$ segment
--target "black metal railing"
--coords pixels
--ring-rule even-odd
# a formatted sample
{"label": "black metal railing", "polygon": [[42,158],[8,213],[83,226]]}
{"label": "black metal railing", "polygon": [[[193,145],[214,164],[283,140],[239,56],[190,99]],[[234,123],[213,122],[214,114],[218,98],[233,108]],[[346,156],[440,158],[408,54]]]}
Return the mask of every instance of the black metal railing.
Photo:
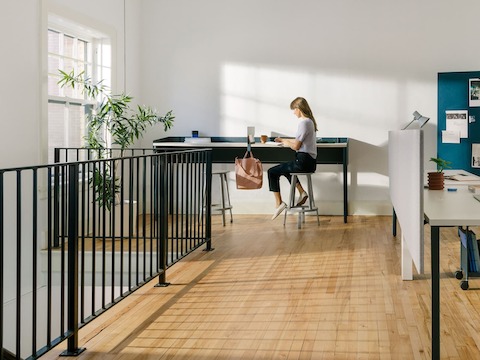
{"label": "black metal railing", "polygon": [[158,286],[166,285],[166,269],[202,245],[211,250],[211,150],[192,150],[156,153],[149,149],[137,149],[124,158],[113,152],[96,155],[84,149],[58,149],[56,153],[57,164],[6,169],[0,170],[0,279],[0,325],[0,358],[37,358],[62,341],[68,339],[67,355],[75,355],[83,351],[78,343],[78,329],[146,283],[158,276]]}

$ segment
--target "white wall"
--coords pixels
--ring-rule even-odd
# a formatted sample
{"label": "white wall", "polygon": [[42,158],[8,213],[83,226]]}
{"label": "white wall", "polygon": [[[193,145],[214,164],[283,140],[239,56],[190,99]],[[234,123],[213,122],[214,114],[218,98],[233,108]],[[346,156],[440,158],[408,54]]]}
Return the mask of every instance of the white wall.
{"label": "white wall", "polygon": [[4,34],[2,44],[2,55],[0,59],[0,63],[2,70],[0,92],[0,106],[1,110],[0,121],[1,126],[0,137],[0,168],[38,163],[39,139],[38,135],[40,127],[39,119],[40,105],[39,95],[40,89],[40,81],[39,77],[40,69],[39,57],[40,47],[38,33],[40,26],[40,2],[33,0],[9,2],[2,4],[2,10],[0,14],[0,32]]}
{"label": "white wall", "polygon": [[[422,1],[346,0],[341,1],[319,0],[254,0],[232,1],[215,0],[187,1],[144,0],[142,11],[142,92],[145,102],[159,104],[162,109],[174,109],[177,118],[172,134],[187,135],[194,129],[206,135],[243,136],[247,125],[256,125],[257,134],[273,131],[288,134],[294,134],[296,122],[289,109],[289,103],[295,96],[305,96],[310,103],[319,124],[319,136],[351,137],[350,158],[350,208],[352,214],[391,213],[388,191],[387,162],[388,130],[401,128],[411,120],[413,111],[417,110],[432,119],[426,127],[426,158],[436,154],[437,72],[479,69],[480,48],[476,47],[477,19],[480,4],[473,0],[458,2],[431,0]],[[336,168],[327,167],[326,173],[317,176],[319,201],[326,210],[341,211],[341,188]],[[264,211],[271,211],[273,200],[264,186],[263,191],[234,193],[234,209],[238,212],[252,208],[252,202],[266,203]],[[152,131],[144,140],[145,147],[158,137],[160,131]]]}
{"label": "white wall", "polygon": [[[353,214],[390,213],[388,190],[386,141],[388,130],[401,128],[411,119],[414,109],[432,118],[426,129],[426,159],[436,153],[437,72],[478,70],[479,49],[476,45],[476,19],[480,5],[476,0],[453,2],[447,0],[399,1],[368,0],[364,1],[290,0],[204,0],[200,1],[126,0],[126,25],[124,29],[123,2],[116,0],[63,1],[59,0],[24,0],[5,4],[0,15],[0,28],[6,36],[3,45],[6,51],[0,61],[3,69],[0,102],[2,108],[0,142],[0,168],[41,162],[43,147],[41,140],[45,77],[42,71],[43,5],[53,4],[69,9],[73,15],[101,24],[114,30],[117,59],[115,78],[118,90],[127,89],[139,102],[154,106],[164,113],[172,108],[177,116],[174,129],[168,135],[187,135],[194,129],[205,135],[242,136],[247,125],[256,125],[257,134],[274,131],[292,135],[297,124],[287,106],[295,96],[305,96],[310,102],[320,127],[319,136],[346,136],[352,139],[350,150],[350,207]],[[327,167],[317,178],[318,197],[327,209],[341,210],[341,189],[337,167]],[[270,194],[265,190],[234,195],[235,211],[249,210],[251,200],[265,204],[265,211],[271,211]],[[150,130],[140,145],[150,146],[153,140],[166,135],[159,126]],[[126,31],[126,55],[124,59],[124,30]]]}

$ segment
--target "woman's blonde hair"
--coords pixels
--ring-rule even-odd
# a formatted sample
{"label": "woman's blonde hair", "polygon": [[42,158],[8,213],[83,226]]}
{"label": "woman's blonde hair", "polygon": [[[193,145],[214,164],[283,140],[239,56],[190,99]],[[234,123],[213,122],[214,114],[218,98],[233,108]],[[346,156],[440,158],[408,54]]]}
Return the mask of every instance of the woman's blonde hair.
{"label": "woman's blonde hair", "polygon": [[290,105],[291,110],[298,109],[302,112],[304,116],[312,120],[314,124],[315,131],[318,131],[317,124],[309,105],[307,101],[302,97],[298,97],[292,101]]}

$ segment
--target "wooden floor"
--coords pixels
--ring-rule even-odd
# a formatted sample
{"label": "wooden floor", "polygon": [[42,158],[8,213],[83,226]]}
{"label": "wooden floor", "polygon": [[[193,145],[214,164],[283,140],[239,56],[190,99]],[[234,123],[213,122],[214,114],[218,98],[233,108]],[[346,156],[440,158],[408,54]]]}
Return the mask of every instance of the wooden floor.
{"label": "wooden floor", "polygon": [[[154,283],[148,284],[81,330],[80,345],[88,349],[76,359],[192,359],[199,360],[252,359],[431,359],[431,300],[429,227],[426,225],[425,275],[415,275],[415,281],[402,281],[400,275],[400,240],[391,236],[391,217],[349,217],[348,224],[343,224],[343,217],[321,217],[321,225],[317,227],[315,216],[308,217],[304,227],[298,231],[293,215],[284,227],[280,218],[272,222],[267,215],[252,216],[234,216],[234,223],[222,227],[220,215],[213,218],[213,252],[198,250],[168,270],[167,279],[172,284],[165,288],[153,287]],[[469,291],[462,291],[454,274],[459,265],[459,243],[455,228],[441,232],[441,359],[480,359],[480,284],[480,279],[471,279]],[[55,359],[67,346],[62,343],[41,359]]]}

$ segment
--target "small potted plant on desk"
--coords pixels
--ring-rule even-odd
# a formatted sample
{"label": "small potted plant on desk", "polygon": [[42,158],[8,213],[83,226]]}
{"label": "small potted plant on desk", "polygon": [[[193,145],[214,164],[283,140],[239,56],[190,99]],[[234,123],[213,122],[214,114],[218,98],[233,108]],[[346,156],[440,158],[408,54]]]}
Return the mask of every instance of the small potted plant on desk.
{"label": "small potted plant on desk", "polygon": [[444,175],[443,170],[450,167],[451,162],[440,158],[433,158],[433,157],[429,160],[437,164],[437,171],[435,172],[429,172],[428,175],[428,188],[431,190],[443,190],[444,186]]}

